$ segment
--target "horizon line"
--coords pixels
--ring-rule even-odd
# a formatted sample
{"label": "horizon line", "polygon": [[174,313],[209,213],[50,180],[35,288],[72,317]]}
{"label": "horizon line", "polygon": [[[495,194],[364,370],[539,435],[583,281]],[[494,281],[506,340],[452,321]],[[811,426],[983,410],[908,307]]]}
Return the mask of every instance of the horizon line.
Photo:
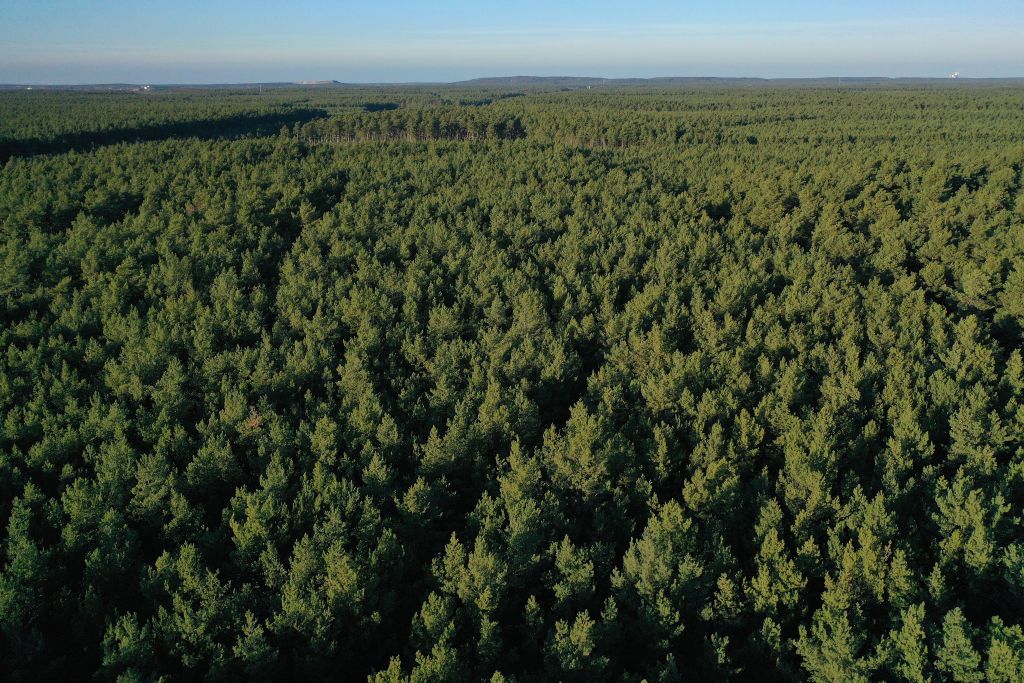
{"label": "horizon line", "polygon": [[457,85],[481,81],[512,80],[554,81],[561,80],[596,81],[611,83],[629,81],[666,81],[671,80],[772,81],[873,80],[900,81],[908,80],[949,82],[962,81],[1001,81],[1024,80],[1024,75],[1015,76],[891,76],[872,74],[865,75],[777,76],[770,77],[749,75],[737,76],[702,75],[654,76],[627,76],[617,77],[568,75],[544,76],[518,74],[475,77],[455,80],[387,80],[343,81],[335,79],[313,79],[246,81],[231,82],[227,81],[137,81],[77,82],[51,83],[35,82],[12,82],[0,83],[0,88],[66,88],[131,86],[135,87],[244,86],[291,85],[298,86],[404,86],[427,85]]}

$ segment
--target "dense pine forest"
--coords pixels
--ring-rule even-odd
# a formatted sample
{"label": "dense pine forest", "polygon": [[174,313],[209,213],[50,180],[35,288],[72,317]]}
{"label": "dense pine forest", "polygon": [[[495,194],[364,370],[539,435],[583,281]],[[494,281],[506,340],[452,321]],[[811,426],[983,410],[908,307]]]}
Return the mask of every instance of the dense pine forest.
{"label": "dense pine forest", "polygon": [[352,87],[0,93],[0,677],[12,681],[73,680],[650,681],[1024,681],[1024,87],[968,85],[507,87]]}

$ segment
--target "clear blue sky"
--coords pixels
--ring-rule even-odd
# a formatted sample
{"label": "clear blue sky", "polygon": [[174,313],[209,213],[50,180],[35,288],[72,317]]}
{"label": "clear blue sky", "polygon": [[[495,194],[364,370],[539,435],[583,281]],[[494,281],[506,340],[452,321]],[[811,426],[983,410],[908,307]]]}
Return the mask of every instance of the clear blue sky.
{"label": "clear blue sky", "polygon": [[700,2],[530,0],[433,2],[429,0],[368,0],[364,2],[300,0],[290,2],[162,0],[0,0],[0,83],[51,83],[138,82],[144,83],[245,82],[316,79],[359,81],[453,80],[479,76],[512,74],[623,76],[705,75],[782,77],[832,75],[943,76],[953,71],[976,77],[1024,76],[1024,0],[887,0],[827,0]]}

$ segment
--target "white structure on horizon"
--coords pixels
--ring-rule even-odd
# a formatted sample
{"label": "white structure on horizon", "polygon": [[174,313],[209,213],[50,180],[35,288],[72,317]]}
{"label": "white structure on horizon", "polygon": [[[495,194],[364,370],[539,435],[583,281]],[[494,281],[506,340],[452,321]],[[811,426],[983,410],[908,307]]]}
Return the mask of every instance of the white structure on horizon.
{"label": "white structure on horizon", "polygon": [[954,72],[950,75],[951,80],[952,79],[958,79],[960,76],[960,72],[958,71]]}

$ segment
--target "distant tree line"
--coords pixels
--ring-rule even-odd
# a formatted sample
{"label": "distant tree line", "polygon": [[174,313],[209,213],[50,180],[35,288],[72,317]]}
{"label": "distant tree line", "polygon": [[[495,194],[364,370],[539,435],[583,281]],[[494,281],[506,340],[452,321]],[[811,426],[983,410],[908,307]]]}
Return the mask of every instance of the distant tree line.
{"label": "distant tree line", "polygon": [[312,143],[336,143],[363,140],[389,140],[412,141],[438,140],[475,141],[520,139],[527,135],[520,116],[499,110],[481,107],[442,107],[407,109],[381,109],[375,112],[349,113],[327,119],[318,120],[295,126],[295,132],[301,141]]}

